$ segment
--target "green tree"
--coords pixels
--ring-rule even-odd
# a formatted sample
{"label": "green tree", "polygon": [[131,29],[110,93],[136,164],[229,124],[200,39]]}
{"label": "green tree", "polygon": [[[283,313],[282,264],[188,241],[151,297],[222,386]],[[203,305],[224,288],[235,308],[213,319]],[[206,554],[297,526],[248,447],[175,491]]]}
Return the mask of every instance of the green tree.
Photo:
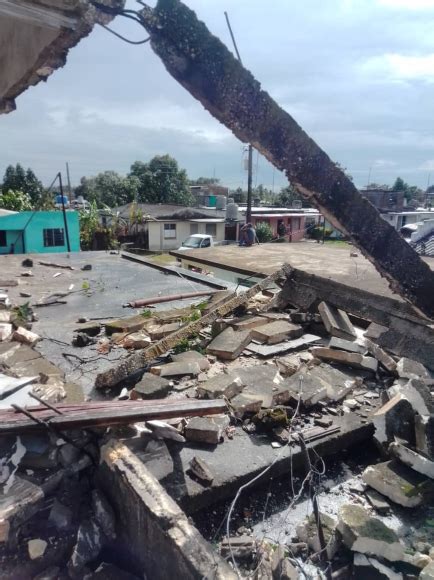
{"label": "green tree", "polygon": [[271,227],[268,223],[263,222],[256,225],[256,234],[257,238],[260,243],[265,243],[271,241],[273,238],[273,231]]}
{"label": "green tree", "polygon": [[21,191],[28,194],[34,206],[40,199],[44,190],[42,184],[30,167],[25,171],[21,164],[17,163],[15,167],[10,164],[7,168],[3,179],[2,190],[3,193],[10,191]]}
{"label": "green tree", "polygon": [[189,183],[191,185],[205,185],[218,184],[220,183],[220,179],[216,178],[206,177],[199,177],[198,179],[194,180],[190,180]]}
{"label": "green tree", "polygon": [[29,194],[17,190],[15,191],[10,189],[8,191],[0,193],[0,208],[12,211],[27,211],[32,209],[32,205]]}
{"label": "green tree", "polygon": [[294,200],[301,200],[302,198],[295,188],[290,184],[284,188],[282,188],[278,196],[278,204],[284,207],[291,207]]}
{"label": "green tree", "polygon": [[400,191],[404,192],[404,198],[409,202],[414,198],[418,198],[422,192],[417,186],[411,186],[407,183],[401,178],[397,177],[392,187],[392,191]]}
{"label": "green tree", "polygon": [[140,182],[138,196],[139,201],[145,203],[159,203],[187,205],[192,205],[193,199],[189,189],[189,183],[185,169],[180,169],[176,160],[167,154],[162,156],[156,156],[147,163],[137,161],[131,166],[131,170],[129,176],[137,178]]}
{"label": "green tree", "polygon": [[133,201],[137,198],[140,182],[136,177],[132,176],[124,177],[113,171],[105,171],[93,177],[82,177],[79,186],[75,188],[75,196],[81,195],[85,199],[91,203],[95,203],[97,207],[107,206],[111,208],[129,203]]}

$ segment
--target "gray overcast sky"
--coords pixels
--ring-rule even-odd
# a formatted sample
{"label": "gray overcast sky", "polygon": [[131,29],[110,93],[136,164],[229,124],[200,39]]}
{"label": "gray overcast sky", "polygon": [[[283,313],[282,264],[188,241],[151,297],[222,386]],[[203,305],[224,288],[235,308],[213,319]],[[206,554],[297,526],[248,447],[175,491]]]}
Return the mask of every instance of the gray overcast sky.
{"label": "gray overcast sky", "polygon": [[[244,63],[280,105],[285,108],[334,160],[346,167],[358,186],[366,185],[371,167],[371,181],[390,184],[397,176],[425,188],[430,174],[434,184],[434,0],[270,0],[185,0],[210,29],[232,49],[223,12],[228,11]],[[0,159],[0,178],[9,162],[31,166],[46,184],[69,161],[74,185],[84,175],[89,176],[109,168],[125,174],[134,160],[149,160],[153,155],[168,153],[176,158],[192,178],[215,175],[231,188],[246,186],[246,173],[242,167],[243,146],[171,77],[148,45],[131,47],[98,26],[93,33],[70,52],[66,66],[18,98],[16,112],[0,117],[1,152]],[[284,176],[255,154],[254,183],[271,186],[274,180],[275,190],[286,183]],[[143,38],[146,32],[131,21],[118,17],[110,26],[130,38]],[[128,7],[137,5],[131,0]]]}

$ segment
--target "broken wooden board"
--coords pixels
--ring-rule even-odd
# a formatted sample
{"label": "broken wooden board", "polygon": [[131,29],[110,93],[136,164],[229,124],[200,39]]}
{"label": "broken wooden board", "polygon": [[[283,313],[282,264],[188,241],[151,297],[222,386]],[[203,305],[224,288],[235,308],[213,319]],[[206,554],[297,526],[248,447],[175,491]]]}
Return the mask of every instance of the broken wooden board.
{"label": "broken wooden board", "polygon": [[216,37],[212,35],[204,24],[198,20],[194,12],[178,0],[159,0],[154,10],[147,6],[141,11],[143,23],[150,35],[152,48],[161,59],[169,73],[200,102],[215,117],[230,129],[241,141],[250,143],[280,170],[284,171],[291,182],[313,205],[317,207],[331,224],[351,239],[376,268],[388,281],[393,291],[397,292],[429,317],[434,318],[434,274],[396,230],[384,220],[374,206],[361,195],[351,180],[276,102],[262,89],[260,84]]}
{"label": "broken wooden board", "polygon": [[186,339],[195,334],[207,326],[211,325],[217,318],[221,318],[225,316],[247,301],[258,293],[264,288],[268,287],[270,283],[286,275],[286,268],[284,267],[261,281],[245,292],[239,295],[234,293],[218,302],[216,302],[214,310],[203,316],[198,320],[191,323],[183,327],[146,349],[133,355],[121,363],[116,367],[98,375],[95,384],[96,388],[102,388],[114,386],[135,372],[145,367],[147,363],[167,352],[182,340]]}
{"label": "broken wooden board", "polygon": [[163,400],[109,401],[99,401],[77,404],[64,404],[55,406],[59,413],[42,406],[26,408],[40,423],[33,420],[15,409],[0,410],[0,435],[9,434],[21,435],[28,432],[41,431],[53,426],[56,430],[79,429],[90,427],[130,424],[155,419],[167,419],[175,417],[198,416],[223,413],[228,408],[223,400]]}

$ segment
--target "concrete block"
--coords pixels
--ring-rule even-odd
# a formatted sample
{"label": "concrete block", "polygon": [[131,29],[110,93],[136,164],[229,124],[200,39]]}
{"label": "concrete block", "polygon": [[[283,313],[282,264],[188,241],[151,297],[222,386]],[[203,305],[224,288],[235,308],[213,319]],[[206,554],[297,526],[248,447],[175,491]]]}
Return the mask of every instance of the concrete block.
{"label": "concrete block", "polygon": [[205,371],[209,370],[211,366],[210,362],[207,357],[200,353],[194,350],[190,350],[192,351],[188,351],[181,353],[172,355],[171,358],[173,362],[194,362],[198,364],[201,371]]}
{"label": "concrete block", "polygon": [[296,405],[300,397],[302,405],[306,408],[309,408],[317,404],[318,402],[327,398],[327,386],[323,381],[323,380],[309,372],[299,371],[284,381],[285,386],[289,391],[292,403]]}
{"label": "concrete block", "polygon": [[341,401],[355,388],[355,382],[354,378],[349,376],[335,368],[326,364],[321,364],[310,369],[309,372],[310,376],[320,379],[322,383],[326,386],[327,393],[327,397],[330,401],[337,402]]}
{"label": "concrete block", "polygon": [[303,330],[301,326],[292,323],[285,320],[276,320],[265,325],[253,328],[252,331],[252,338],[262,343],[271,344],[269,345],[276,344],[288,339],[294,339],[298,338],[303,334]]}
{"label": "concrete block", "polygon": [[324,302],[320,302],[318,309],[325,327],[332,336],[349,340],[356,338],[356,333],[347,313]]}
{"label": "concrete block", "polygon": [[155,375],[152,373],[145,373],[142,378],[134,387],[133,391],[140,397],[144,399],[153,399],[164,398],[169,392],[171,388],[171,384],[170,381],[160,376]]}
{"label": "concrete block", "polygon": [[215,338],[212,341],[208,346],[206,350],[208,354],[211,354],[225,360],[233,360],[237,358],[251,341],[251,331],[249,330],[235,332],[232,328],[228,327]]}
{"label": "concrete block", "polygon": [[12,324],[7,323],[3,322],[0,322],[0,342],[6,341],[6,340],[10,338],[12,334],[13,328]]}
{"label": "concrete block", "polygon": [[400,572],[396,572],[382,562],[374,558],[363,555],[365,554],[355,553],[353,562],[354,578],[357,580],[404,580],[404,575]]}
{"label": "concrete block", "polygon": [[0,508],[0,544],[8,542],[9,538],[13,536],[19,526],[35,514],[41,508],[40,504],[45,495],[42,488],[34,484],[15,475],[13,481],[13,485],[5,486],[1,495]]}
{"label": "concrete block", "polygon": [[211,378],[197,386],[197,393],[199,398],[205,398],[212,399],[221,397],[225,397],[231,399],[242,391],[244,387],[244,385],[240,377],[229,374],[223,374],[217,375]]}
{"label": "concrete block", "polygon": [[181,325],[179,322],[174,322],[172,323],[166,324],[159,326],[148,326],[147,331],[152,341],[160,340],[171,334],[179,329]]}
{"label": "concrete block", "polygon": [[425,567],[421,572],[419,576],[419,580],[434,580],[434,561],[433,561]]}
{"label": "concrete block", "polygon": [[106,333],[110,335],[114,333],[119,333],[123,332],[130,333],[140,331],[144,326],[146,322],[146,318],[140,315],[136,315],[130,317],[122,318],[111,321],[105,324]]}
{"label": "concrete block", "polygon": [[221,441],[222,435],[222,427],[212,419],[204,417],[193,417],[188,423],[184,431],[185,437],[187,441],[199,443],[204,443],[212,445],[216,445]]}
{"label": "concrete block", "polygon": [[172,379],[173,378],[186,376],[197,377],[200,373],[200,368],[197,362],[173,362],[165,365],[153,367],[150,370],[150,372],[164,378]]}
{"label": "concrete block", "polygon": [[364,355],[367,351],[367,347],[363,345],[356,342],[347,340],[340,338],[332,336],[329,341],[328,348],[347,351],[348,352],[358,353]]}
{"label": "concrete block", "polygon": [[364,343],[369,353],[387,370],[392,373],[395,373],[397,368],[397,364],[393,358],[388,354],[379,346],[373,342],[369,338],[365,338]]}
{"label": "concrete block", "polygon": [[143,349],[150,345],[151,341],[150,337],[146,332],[141,331],[136,333],[127,334],[122,341],[122,346],[125,348],[130,348],[135,350],[139,349]]}
{"label": "concrete block", "polygon": [[370,516],[368,512],[361,506],[354,504],[345,504],[339,509],[337,529],[341,534],[343,542],[347,547],[353,551],[370,556],[377,556],[388,560],[392,562],[401,561],[404,556],[404,546],[400,544],[399,539],[395,532],[389,528],[380,520]]}
{"label": "concrete block", "polygon": [[428,416],[434,413],[434,404],[429,387],[418,379],[410,379],[405,385],[400,388],[401,393],[411,404],[415,412],[422,416]]}
{"label": "concrete block", "polygon": [[397,394],[373,414],[372,419],[375,429],[375,437],[378,442],[385,445],[391,442],[397,437],[413,444],[415,437],[415,422],[414,411],[409,401],[405,398],[403,394]]}
{"label": "concrete block", "polygon": [[315,357],[325,361],[347,365],[354,368],[372,372],[376,372],[378,367],[378,361],[372,357],[364,356],[360,354],[347,352],[339,350],[336,350],[324,347],[314,347],[311,351],[312,355]]}
{"label": "concrete block", "polygon": [[423,492],[426,485],[429,480],[419,474],[396,460],[394,460],[369,466],[362,474],[363,481],[374,489],[388,498],[392,501],[404,507],[415,507],[422,504],[424,500]]}
{"label": "concrete block", "polygon": [[18,327],[14,332],[12,336],[12,340],[26,344],[31,346],[35,344],[40,340],[40,336],[35,333],[28,330],[23,327]]}
{"label": "concrete block", "polygon": [[236,417],[241,418],[248,414],[254,414],[258,413],[261,409],[263,403],[263,399],[258,395],[242,393],[235,396],[231,401],[231,406],[233,410]]}
{"label": "concrete block", "polygon": [[229,322],[229,326],[231,326],[235,331],[243,330],[247,330],[251,329],[268,324],[270,322],[267,318],[260,316],[247,316],[242,318],[237,318]]}
{"label": "concrete block", "polygon": [[[315,553],[320,552],[321,548],[318,535],[317,523],[313,512],[309,517],[297,526],[296,530],[297,536],[301,542],[308,544],[309,548]],[[327,548],[327,553],[328,559],[332,559],[338,550],[341,544],[340,538],[336,532],[337,520],[328,514],[320,513],[320,517]]]}
{"label": "concrete block", "polygon": [[409,358],[403,357],[398,361],[396,368],[399,378],[415,379],[419,379],[430,378],[430,375],[425,367],[420,363]]}
{"label": "concrete block", "polygon": [[267,358],[281,355],[288,352],[298,350],[320,340],[320,336],[309,334],[305,334],[299,338],[291,340],[286,340],[278,344],[272,345],[251,343],[247,346],[247,350],[261,357]]}

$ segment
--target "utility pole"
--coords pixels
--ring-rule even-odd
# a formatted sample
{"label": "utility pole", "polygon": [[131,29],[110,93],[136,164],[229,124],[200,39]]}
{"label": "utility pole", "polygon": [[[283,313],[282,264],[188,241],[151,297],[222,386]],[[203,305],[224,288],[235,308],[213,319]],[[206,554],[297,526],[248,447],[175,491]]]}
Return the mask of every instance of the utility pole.
{"label": "utility pole", "polygon": [[70,205],[72,201],[72,191],[70,179],[69,167],[69,163],[67,161],[66,163],[66,170],[68,186],[69,200]]}
{"label": "utility pole", "polygon": [[68,226],[67,219],[64,202],[64,193],[62,179],[61,172],[59,172],[58,175],[62,205],[62,209],[64,221],[66,239],[67,243],[67,248],[69,254],[71,250],[70,248],[70,244]]}
{"label": "utility pole", "polygon": [[[250,143],[248,146],[248,175],[247,198],[246,223],[251,222],[252,210],[252,178],[253,156],[253,148]],[[225,11],[224,13],[230,34],[234,47],[235,52],[241,65],[242,62],[235,39],[231,26],[229,19],[228,13]]]}

